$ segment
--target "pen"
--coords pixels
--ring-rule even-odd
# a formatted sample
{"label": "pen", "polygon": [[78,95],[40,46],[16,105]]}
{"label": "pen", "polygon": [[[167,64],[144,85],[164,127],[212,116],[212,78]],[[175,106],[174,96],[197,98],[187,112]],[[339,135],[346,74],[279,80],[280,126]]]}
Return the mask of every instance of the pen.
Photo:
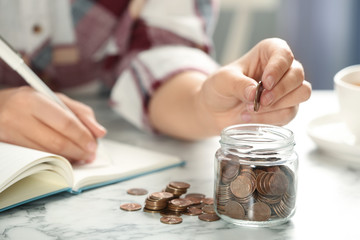
{"label": "pen", "polygon": [[16,51],[5,39],[0,36],[0,58],[5,62],[15,71],[31,86],[37,91],[42,93],[57,103],[63,108],[73,114],[73,113],[57,96],[34,72],[27,66],[23,60]]}

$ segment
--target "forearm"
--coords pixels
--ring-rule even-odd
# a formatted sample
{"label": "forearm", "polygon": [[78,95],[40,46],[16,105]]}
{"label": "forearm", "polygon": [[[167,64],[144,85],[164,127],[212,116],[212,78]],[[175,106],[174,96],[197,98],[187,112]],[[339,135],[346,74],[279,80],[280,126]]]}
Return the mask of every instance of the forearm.
{"label": "forearm", "polygon": [[201,100],[200,90],[207,76],[199,72],[190,71],[176,75],[161,86],[152,97],[149,106],[149,115],[152,126],[160,132],[171,136],[183,139],[192,140],[201,139],[218,134],[218,130],[213,128],[214,124],[210,122],[212,118],[207,117],[208,114]]}

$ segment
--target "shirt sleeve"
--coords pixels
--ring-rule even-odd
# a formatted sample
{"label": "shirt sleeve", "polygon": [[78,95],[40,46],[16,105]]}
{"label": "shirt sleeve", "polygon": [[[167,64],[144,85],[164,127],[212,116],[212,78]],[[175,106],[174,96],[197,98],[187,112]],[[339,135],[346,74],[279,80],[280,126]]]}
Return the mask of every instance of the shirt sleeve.
{"label": "shirt sleeve", "polygon": [[[212,48],[211,40],[211,36],[216,15],[216,4],[210,0],[180,0],[176,1],[160,0],[148,0],[143,7],[136,24],[138,26],[126,27],[127,30],[132,29],[131,38],[124,42],[123,38],[116,38],[118,47],[125,53],[124,61],[120,65],[117,79],[111,93],[111,101],[113,109],[138,128],[149,131],[153,130],[149,124],[148,113],[148,104],[152,95],[159,86],[173,76],[181,72],[190,70],[194,71],[198,71],[208,75],[217,69],[218,65],[214,61],[209,54]],[[127,49],[123,49],[125,45]]]}

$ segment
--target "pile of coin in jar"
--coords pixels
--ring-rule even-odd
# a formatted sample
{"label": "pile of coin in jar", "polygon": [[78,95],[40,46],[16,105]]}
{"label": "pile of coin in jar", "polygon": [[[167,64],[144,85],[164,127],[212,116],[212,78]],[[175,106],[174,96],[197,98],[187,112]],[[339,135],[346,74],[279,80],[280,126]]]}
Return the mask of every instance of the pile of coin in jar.
{"label": "pile of coin in jar", "polygon": [[294,173],[289,167],[284,165],[270,166],[261,166],[242,164],[238,161],[226,160],[222,160],[220,164],[221,169],[215,185],[215,201],[217,213],[227,216],[233,219],[252,221],[264,221],[288,217],[294,210],[296,197]]}

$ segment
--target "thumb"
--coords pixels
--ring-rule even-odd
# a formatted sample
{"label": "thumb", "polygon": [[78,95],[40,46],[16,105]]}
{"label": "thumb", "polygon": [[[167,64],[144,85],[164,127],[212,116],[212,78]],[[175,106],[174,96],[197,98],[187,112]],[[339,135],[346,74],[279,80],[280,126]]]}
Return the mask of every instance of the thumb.
{"label": "thumb", "polygon": [[244,74],[240,67],[236,66],[229,66],[219,71],[217,78],[219,80],[217,84],[215,84],[215,89],[216,87],[218,93],[226,97],[233,97],[241,101],[246,103],[250,102],[254,100],[256,91],[257,81],[249,77]]}
{"label": "thumb", "polygon": [[253,102],[255,98],[257,85],[257,81],[245,75],[241,75],[239,80],[235,82],[236,88],[237,89],[238,89],[235,93],[234,91],[234,96],[239,99],[243,102],[246,103]]}

